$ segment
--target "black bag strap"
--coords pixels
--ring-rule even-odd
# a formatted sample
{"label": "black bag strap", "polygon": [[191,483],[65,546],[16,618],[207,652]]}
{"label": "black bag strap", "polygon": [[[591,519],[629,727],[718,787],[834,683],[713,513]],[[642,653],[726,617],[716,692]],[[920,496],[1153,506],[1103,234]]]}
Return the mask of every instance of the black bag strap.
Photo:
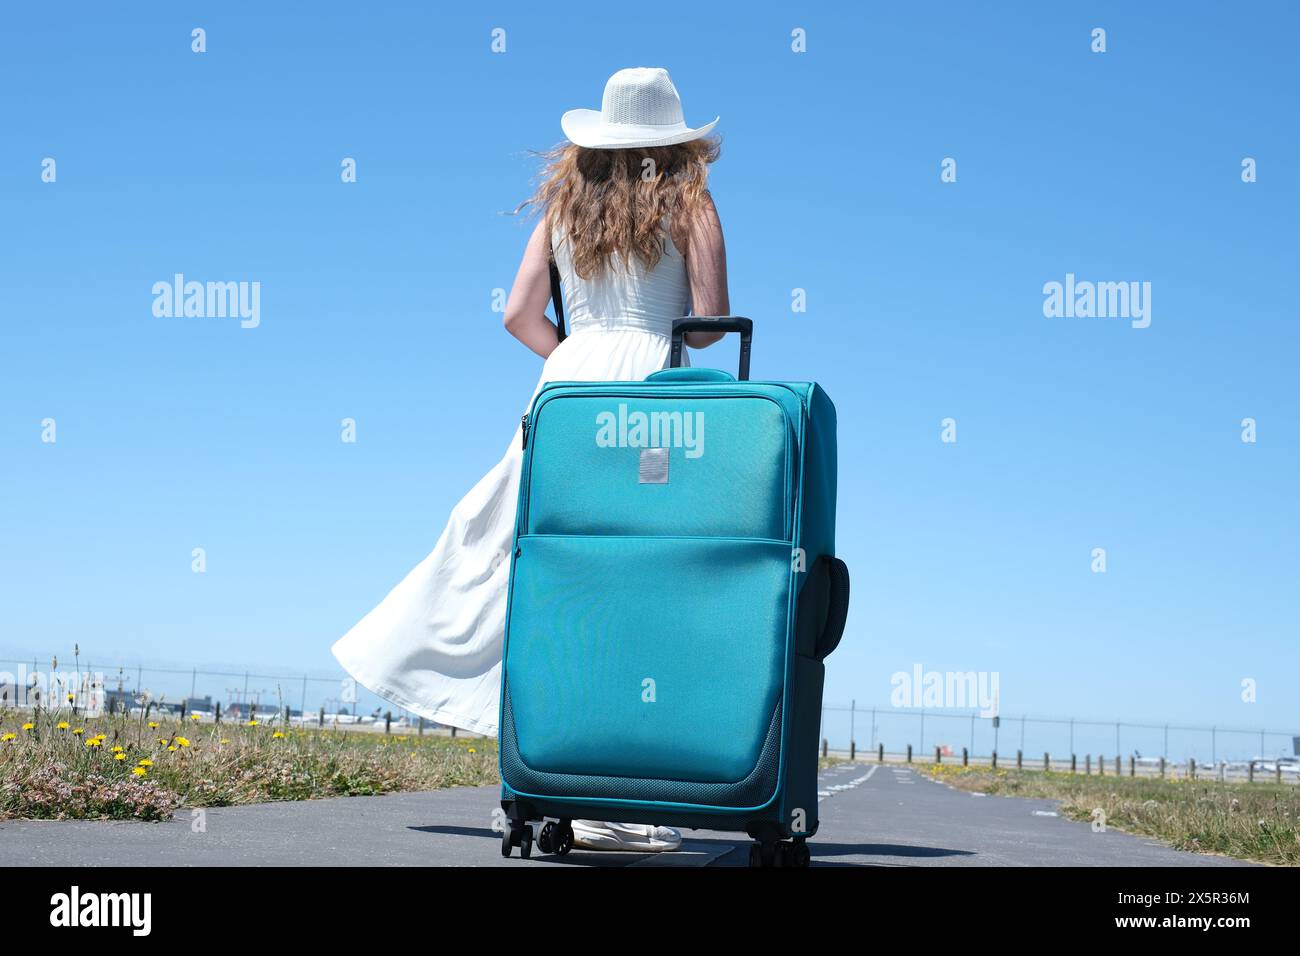
{"label": "black bag strap", "polygon": [[567,336],[565,325],[560,274],[554,256],[554,250],[552,244],[549,262],[550,288],[557,330],[557,340],[563,342]]}

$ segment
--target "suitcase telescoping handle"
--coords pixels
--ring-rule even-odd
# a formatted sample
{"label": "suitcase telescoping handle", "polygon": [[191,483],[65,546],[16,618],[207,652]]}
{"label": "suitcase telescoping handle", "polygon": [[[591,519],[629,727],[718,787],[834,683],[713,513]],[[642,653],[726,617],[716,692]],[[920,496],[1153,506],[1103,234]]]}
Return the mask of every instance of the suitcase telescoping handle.
{"label": "suitcase telescoping handle", "polygon": [[681,366],[684,333],[696,331],[707,332],[738,332],[741,337],[739,356],[738,380],[745,381],[749,379],[752,332],[752,319],[736,316],[693,316],[673,320],[671,336],[670,368],[677,368]]}

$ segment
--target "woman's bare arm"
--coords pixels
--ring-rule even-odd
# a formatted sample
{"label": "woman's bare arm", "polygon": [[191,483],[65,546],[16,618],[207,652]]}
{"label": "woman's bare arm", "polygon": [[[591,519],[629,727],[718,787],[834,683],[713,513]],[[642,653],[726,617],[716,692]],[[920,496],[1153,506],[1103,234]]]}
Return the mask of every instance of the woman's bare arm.
{"label": "woman's bare arm", "polygon": [[[692,301],[692,311],[695,315],[710,316],[730,314],[725,245],[720,220],[710,194],[705,193],[706,203],[700,214],[687,224],[687,248],[685,257]],[[723,337],[723,333],[707,332],[688,332],[685,343],[694,349],[707,347]]]}
{"label": "woman's bare arm", "polygon": [[535,228],[529,239],[508,298],[503,321],[507,331],[535,353],[544,358],[548,357],[559,343],[556,327],[545,313],[550,297],[549,266],[550,245],[544,218]]}

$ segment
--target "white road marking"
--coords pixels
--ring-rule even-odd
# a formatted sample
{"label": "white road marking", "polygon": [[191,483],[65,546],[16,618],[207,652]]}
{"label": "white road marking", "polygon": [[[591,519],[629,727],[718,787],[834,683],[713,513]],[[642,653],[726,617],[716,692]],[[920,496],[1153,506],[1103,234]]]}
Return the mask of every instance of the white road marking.
{"label": "white road marking", "polygon": [[1058,812],[1037,810],[1033,811],[1033,815],[1037,816],[1050,817],[1058,817]]}
{"label": "white road marking", "polygon": [[854,789],[869,780],[874,774],[879,767],[879,764],[871,767],[867,773],[843,784],[831,785],[824,791],[818,791],[818,802],[820,803],[824,799],[832,796],[841,791]]}

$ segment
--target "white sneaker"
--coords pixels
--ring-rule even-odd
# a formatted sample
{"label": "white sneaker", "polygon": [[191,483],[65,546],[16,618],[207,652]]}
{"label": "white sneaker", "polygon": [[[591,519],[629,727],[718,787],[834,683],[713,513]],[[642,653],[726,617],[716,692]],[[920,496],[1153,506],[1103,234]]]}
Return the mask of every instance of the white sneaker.
{"label": "white sneaker", "polygon": [[680,832],[668,827],[637,824],[611,823],[574,819],[572,823],[575,848],[606,851],[655,852],[669,852],[677,850],[682,842]]}

